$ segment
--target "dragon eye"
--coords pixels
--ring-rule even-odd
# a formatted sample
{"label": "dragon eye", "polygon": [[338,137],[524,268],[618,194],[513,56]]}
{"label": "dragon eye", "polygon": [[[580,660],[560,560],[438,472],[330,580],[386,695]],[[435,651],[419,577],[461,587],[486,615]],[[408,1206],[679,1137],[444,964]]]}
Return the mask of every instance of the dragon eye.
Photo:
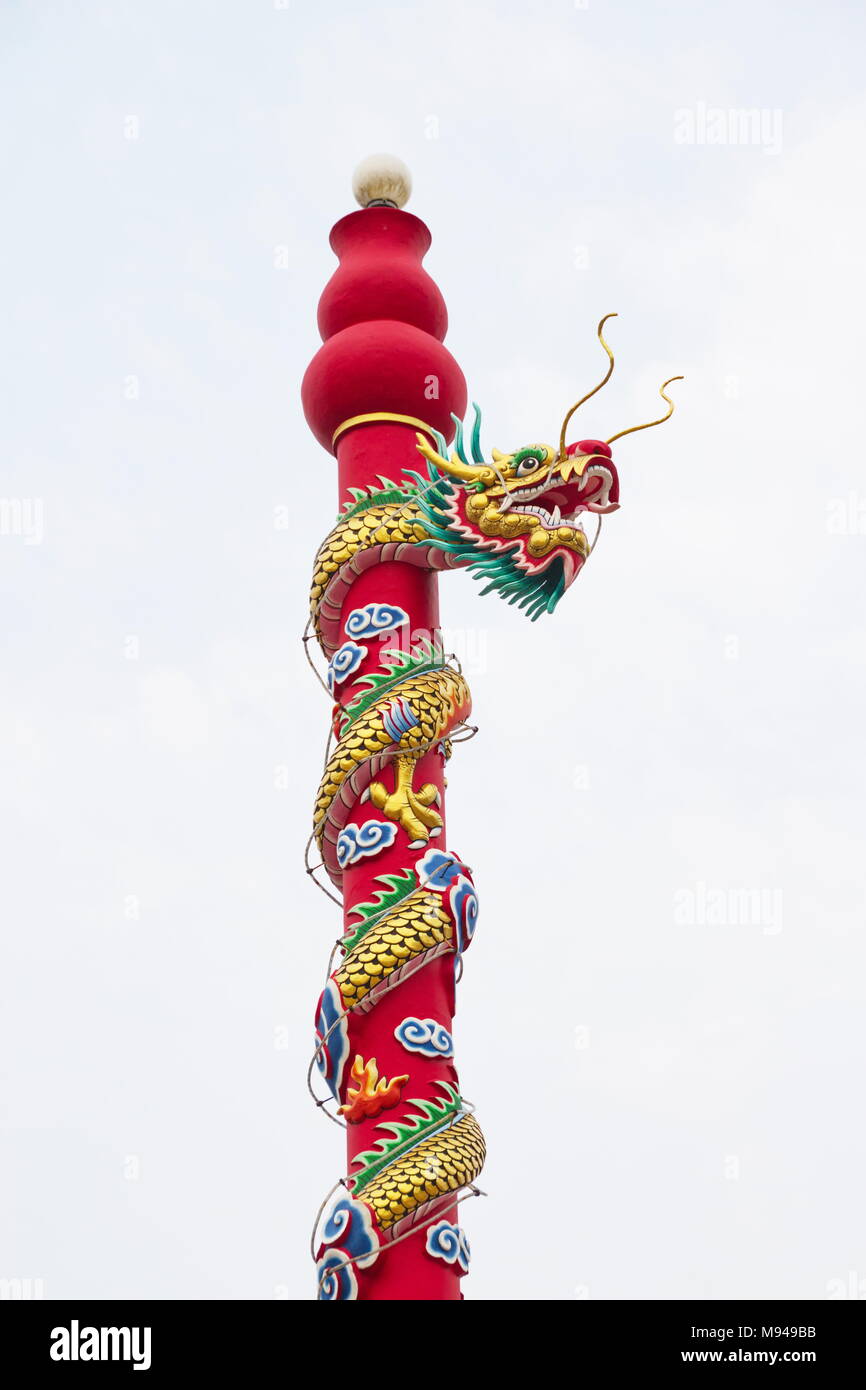
{"label": "dragon eye", "polygon": [[515,456],[514,467],[515,475],[519,477],[525,476],[537,470],[542,460],[540,451],[522,451]]}

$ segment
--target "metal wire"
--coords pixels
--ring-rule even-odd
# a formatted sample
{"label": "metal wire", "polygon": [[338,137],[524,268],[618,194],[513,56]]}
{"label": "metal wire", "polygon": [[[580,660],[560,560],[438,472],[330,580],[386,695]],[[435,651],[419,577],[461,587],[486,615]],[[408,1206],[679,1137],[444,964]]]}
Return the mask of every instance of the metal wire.
{"label": "metal wire", "polygon": [[[317,1097],[312,1085],[313,1071],[317,1067],[321,1054],[334,1030],[361,1005],[357,1004],[348,1009],[343,1009],[321,1038],[309,1062],[307,1073],[307,1088],[317,1107],[330,1119],[342,1128],[347,1128],[346,1124],[331,1113],[326,1107],[334,1097],[322,1098]],[[402,976],[385,985],[376,991],[376,1002],[401,984]],[[455,979],[455,983],[459,983],[462,973],[463,955],[455,945],[451,949],[451,953],[458,957],[460,972]],[[461,1097],[461,1102],[474,1112],[475,1107]],[[326,986],[330,976],[326,980]],[[423,964],[427,965],[426,959]]]}
{"label": "metal wire", "polygon": [[[339,697],[332,692],[320,674],[309,654],[307,643],[317,635],[308,631],[313,621],[312,615],[307,621],[301,638],[307,660],[311,667],[317,680],[328,696],[330,701],[337,704],[341,709],[345,709]],[[401,512],[414,505],[431,490],[441,485],[443,478],[439,477],[413,493],[401,502],[389,504],[389,510],[394,509]],[[450,478],[446,480],[454,487],[469,491],[469,485],[454,479]],[[334,530],[344,518],[338,515]]]}
{"label": "metal wire", "polygon": [[[379,751],[367,755],[358,761],[352,775],[374,759],[390,761],[408,753],[420,756],[434,748],[444,741],[442,736],[418,744],[414,744],[410,747],[399,747]],[[343,903],[315,878],[315,874],[325,866],[323,861],[319,864],[311,867],[309,861],[309,850],[317,834],[314,830],[306,842],[304,854],[305,871],[329,898],[342,908]],[[446,737],[453,744],[460,744],[470,741],[480,732],[478,726],[462,722]]]}
{"label": "metal wire", "polygon": [[[435,1221],[441,1218],[441,1212],[460,1205],[464,1201],[474,1197],[485,1197],[489,1194],[471,1183],[464,1186],[469,1189],[460,1196],[455,1195],[462,1189],[455,1189],[454,1200],[447,1203],[443,1202],[427,1220],[414,1226],[402,1235],[380,1245],[377,1254],[382,1254],[414,1235],[424,1230]],[[317,1285],[318,1292],[320,1292],[325,1281],[330,1276],[363,1259],[369,1259],[369,1254],[347,1258],[323,1271]],[[314,1227],[311,1244],[314,1243],[316,1227]],[[334,1184],[333,1192],[339,1184]]]}
{"label": "metal wire", "polygon": [[334,1184],[321,1203],[315,1219],[311,1234],[310,1245],[311,1255],[314,1262],[316,1262],[316,1255],[315,1240],[317,1230],[326,1206],[339,1187],[346,1185],[344,1178],[340,1178]]}

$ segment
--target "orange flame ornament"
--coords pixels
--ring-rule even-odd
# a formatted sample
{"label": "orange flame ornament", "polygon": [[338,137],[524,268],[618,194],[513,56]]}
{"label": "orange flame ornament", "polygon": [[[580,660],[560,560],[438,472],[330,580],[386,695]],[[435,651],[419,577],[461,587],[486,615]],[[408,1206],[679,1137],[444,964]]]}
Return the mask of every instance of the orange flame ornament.
{"label": "orange flame ornament", "polygon": [[367,1064],[359,1053],[355,1057],[351,1070],[351,1080],[359,1084],[347,1087],[347,1102],[339,1107],[339,1113],[344,1114],[349,1124],[356,1124],[367,1118],[376,1117],[382,1110],[398,1105],[402,1089],[409,1080],[408,1074],[396,1077],[389,1081],[379,1077],[376,1059],[371,1057]]}

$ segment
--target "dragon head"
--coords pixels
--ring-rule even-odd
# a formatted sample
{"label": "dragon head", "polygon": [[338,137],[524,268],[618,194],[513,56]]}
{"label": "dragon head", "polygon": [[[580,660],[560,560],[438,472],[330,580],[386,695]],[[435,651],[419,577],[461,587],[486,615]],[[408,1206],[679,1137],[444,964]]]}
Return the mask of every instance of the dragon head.
{"label": "dragon head", "polygon": [[428,463],[429,478],[418,498],[432,543],[464,563],[487,583],[484,592],[496,590],[535,618],[545,611],[551,612],[580,571],[593,548],[580,521],[584,512],[602,516],[619,508],[619,481],[610,446],[615,439],[669,419],[674,407],[662,384],[661,393],[669,408],[662,418],[621,431],[606,441],[586,439],[566,447],[566,429],[575,410],[605,385],[613,370],[614,358],[602,334],[608,315],[598,325],[598,337],[610,360],[604,379],[572,407],[563,421],[558,450],[546,444],[532,444],[505,455],[494,449],[488,463],[480,450],[480,413],[476,405],[468,458],[462,423],[456,419],[455,451],[448,457],[443,436],[434,433],[436,448],[419,432],[417,447]]}
{"label": "dragon head", "polygon": [[451,491],[451,524],[470,546],[474,541],[486,557],[508,558],[511,568],[524,574],[528,584],[549,569],[563,579],[563,590],[573,581],[592,548],[580,519],[583,512],[607,513],[618,509],[619,482],[608,444],[590,439],[571,446],[561,460],[549,444],[528,445],[508,455],[492,450],[492,464],[466,465],[457,454],[448,459],[434,449],[419,435],[419,449],[438,472],[465,485]]}

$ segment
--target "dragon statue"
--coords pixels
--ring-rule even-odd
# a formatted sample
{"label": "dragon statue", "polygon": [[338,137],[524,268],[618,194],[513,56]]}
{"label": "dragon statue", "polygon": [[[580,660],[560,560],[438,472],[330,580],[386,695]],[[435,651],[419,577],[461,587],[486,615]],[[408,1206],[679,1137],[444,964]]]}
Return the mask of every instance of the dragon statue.
{"label": "dragon statue", "polygon": [[[399,846],[404,864],[375,878],[375,892],[350,907],[336,962],[317,1007],[315,1059],[345,1125],[374,1125],[380,1136],[353,1158],[343,1192],[324,1224],[317,1254],[318,1296],[325,1299],[357,1298],[359,1278],[391,1244],[417,1233],[428,1255],[462,1272],[468,1269],[469,1243],[452,1216],[460,1196],[472,1191],[486,1155],[481,1129],[459,1090],[449,1029],[455,980],[475,928],[478,905],[470,871],[457,855],[437,846],[443,826],[437,781],[417,778],[419,763],[444,762],[467,729],[472,702],[467,682],[436,632],[405,638],[407,613],[393,602],[355,602],[355,586],[376,567],[397,563],[431,571],[461,567],[532,619],[553,611],[594,549],[582,524],[591,513],[600,518],[619,507],[619,482],[610,444],[631,431],[565,445],[570,417],[609,380],[615,360],[602,332],[610,314],[598,325],[598,337],[610,361],[604,379],[571,408],[563,423],[558,446],[535,444],[484,458],[480,442],[481,416],[476,405],[469,439],[456,415],[454,452],[435,428],[416,433],[420,467],[354,490],[315,558],[310,604],[311,625],[328,666],[326,685],[334,698],[333,741],[315,801],[313,834],[332,885],[341,889],[347,867]],[[398,1001],[421,971],[449,960],[438,1018],[405,1015]],[[363,1022],[377,1009],[390,1010],[384,1034],[394,1039],[390,1080],[364,1051]],[[450,1068],[410,1099],[427,1065],[446,1059]],[[374,1124],[380,1113],[405,1105],[398,1122]],[[674,412],[663,383],[667,414],[633,430],[661,423]],[[377,817],[358,820],[362,808]]]}

